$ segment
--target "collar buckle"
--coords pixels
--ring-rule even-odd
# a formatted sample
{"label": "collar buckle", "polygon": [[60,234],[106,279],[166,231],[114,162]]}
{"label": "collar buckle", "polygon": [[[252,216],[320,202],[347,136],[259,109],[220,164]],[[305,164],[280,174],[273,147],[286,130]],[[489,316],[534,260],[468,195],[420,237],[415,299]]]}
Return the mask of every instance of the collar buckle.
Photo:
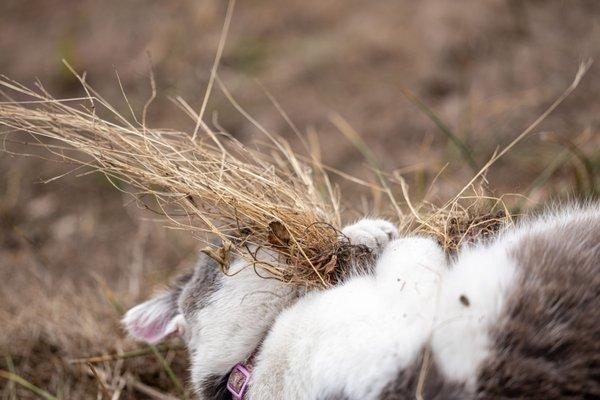
{"label": "collar buckle", "polygon": [[250,372],[246,366],[242,363],[239,363],[234,366],[229,375],[227,386],[227,390],[231,393],[234,400],[243,400],[248,387],[249,382],[250,378]]}

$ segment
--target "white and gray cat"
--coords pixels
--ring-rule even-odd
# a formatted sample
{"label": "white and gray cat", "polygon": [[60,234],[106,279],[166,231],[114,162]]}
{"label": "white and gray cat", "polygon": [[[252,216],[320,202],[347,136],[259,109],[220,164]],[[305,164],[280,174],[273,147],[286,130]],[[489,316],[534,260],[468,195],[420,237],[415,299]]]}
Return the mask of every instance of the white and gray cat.
{"label": "white and gray cat", "polygon": [[[366,245],[379,254],[371,273],[356,274],[329,290],[301,292],[272,279],[261,279],[244,260],[236,260],[230,269],[240,272],[228,278],[207,258],[202,258],[192,274],[181,278],[170,290],[128,311],[123,322],[133,337],[153,343],[178,333],[186,341],[191,357],[193,386],[199,399],[232,398],[225,387],[229,371],[258,348],[246,399],[364,399],[569,398],[600,398],[600,204],[557,208],[506,229],[492,240],[465,247],[450,260],[434,240],[422,237],[400,237],[390,222],[367,218],[342,230],[353,243]],[[276,263],[275,256],[263,250],[261,257]]]}

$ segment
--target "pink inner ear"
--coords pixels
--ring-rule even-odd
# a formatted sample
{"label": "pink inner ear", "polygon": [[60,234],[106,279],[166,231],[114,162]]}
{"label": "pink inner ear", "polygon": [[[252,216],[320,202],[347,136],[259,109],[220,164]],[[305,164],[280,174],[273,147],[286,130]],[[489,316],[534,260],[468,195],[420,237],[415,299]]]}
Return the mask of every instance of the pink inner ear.
{"label": "pink inner ear", "polygon": [[174,334],[180,334],[183,330],[184,323],[183,318],[180,314],[175,314],[166,304],[162,304],[158,298],[139,305],[128,311],[123,319],[123,323],[130,335],[137,339],[153,344],[161,341]]}
{"label": "pink inner ear", "polygon": [[174,324],[170,324],[171,320],[165,319],[160,320],[144,321],[136,321],[128,327],[131,335],[138,339],[154,344],[163,340],[177,330],[176,326]]}

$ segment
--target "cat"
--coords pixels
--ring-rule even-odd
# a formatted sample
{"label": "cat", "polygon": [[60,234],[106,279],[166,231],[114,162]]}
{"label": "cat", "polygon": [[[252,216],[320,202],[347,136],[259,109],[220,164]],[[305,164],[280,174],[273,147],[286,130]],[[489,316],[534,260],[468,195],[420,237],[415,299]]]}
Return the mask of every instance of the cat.
{"label": "cat", "polygon": [[[133,338],[155,343],[175,334],[184,338],[191,356],[191,380],[198,399],[232,399],[227,388],[229,373],[236,364],[251,359],[252,368],[244,399],[389,399],[600,398],[600,204],[560,206],[506,228],[492,239],[465,246],[449,258],[434,239],[416,236],[401,237],[390,222],[379,219],[363,219],[341,231],[352,243],[368,246],[377,256],[373,269],[361,270],[331,289],[307,291],[258,276],[250,265],[240,258],[231,264],[232,276],[225,276],[211,259],[203,255],[193,273],[179,279],[170,290],[130,310],[122,321]],[[265,262],[279,262],[276,254],[261,249],[256,252]]]}

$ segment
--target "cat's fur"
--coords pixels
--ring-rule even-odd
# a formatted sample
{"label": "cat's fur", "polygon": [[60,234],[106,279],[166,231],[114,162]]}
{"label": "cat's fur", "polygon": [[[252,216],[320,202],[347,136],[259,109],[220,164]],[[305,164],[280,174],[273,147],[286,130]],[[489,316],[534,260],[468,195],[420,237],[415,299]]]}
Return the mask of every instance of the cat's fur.
{"label": "cat's fur", "polygon": [[[566,207],[523,222],[502,232],[494,240],[463,248],[457,256],[449,260],[434,240],[420,237],[397,238],[397,231],[387,221],[364,219],[342,231],[352,242],[366,245],[380,254],[372,271],[351,277],[332,289],[303,293],[275,280],[260,278],[243,260],[233,262],[231,269],[238,274],[227,278],[204,257],[192,275],[181,280],[172,290],[130,310],[124,318],[125,327],[138,339],[155,342],[175,333],[184,336],[192,358],[192,382],[200,399],[231,398],[225,388],[227,372],[237,363],[246,359],[260,343],[247,399],[401,399],[421,396],[426,399],[503,398],[594,398],[600,396],[600,211],[599,205]],[[279,262],[274,254],[260,250],[259,257],[270,262]]]}

